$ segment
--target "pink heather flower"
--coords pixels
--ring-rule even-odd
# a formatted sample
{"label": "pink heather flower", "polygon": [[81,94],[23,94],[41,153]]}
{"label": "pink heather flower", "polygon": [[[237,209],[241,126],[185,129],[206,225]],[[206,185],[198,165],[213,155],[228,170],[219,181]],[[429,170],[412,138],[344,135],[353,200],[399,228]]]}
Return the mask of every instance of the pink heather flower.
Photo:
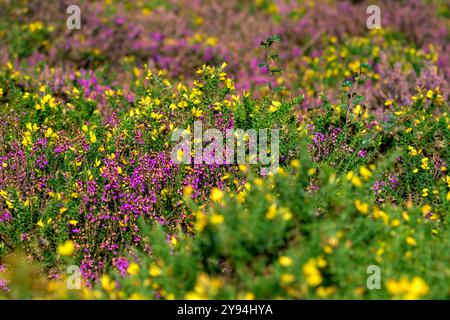
{"label": "pink heather flower", "polygon": [[118,270],[121,276],[124,276],[128,274],[127,269],[129,265],[129,261],[126,258],[120,257],[116,258],[115,258],[113,262],[114,267]]}

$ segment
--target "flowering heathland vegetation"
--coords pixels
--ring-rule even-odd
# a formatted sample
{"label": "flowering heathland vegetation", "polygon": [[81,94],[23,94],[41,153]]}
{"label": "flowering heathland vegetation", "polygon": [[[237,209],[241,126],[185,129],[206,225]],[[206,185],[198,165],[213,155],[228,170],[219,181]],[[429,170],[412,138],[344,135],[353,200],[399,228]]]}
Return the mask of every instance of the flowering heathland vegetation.
{"label": "flowering heathland vegetation", "polygon": [[[389,298],[449,298],[450,129],[448,39],[450,10],[444,1],[381,2],[383,29],[366,30],[365,2],[334,1],[229,1],[225,3],[190,1],[80,1],[82,24],[80,31],[65,28],[65,4],[2,0],[6,14],[0,20],[0,184],[0,298],[160,299]],[[231,140],[252,149],[251,130],[277,130],[279,142],[256,154],[257,160],[278,158],[270,173],[248,153],[246,162],[176,162],[180,158],[195,159],[195,151],[175,150],[174,132],[190,136],[198,125],[223,134],[233,133]]]}

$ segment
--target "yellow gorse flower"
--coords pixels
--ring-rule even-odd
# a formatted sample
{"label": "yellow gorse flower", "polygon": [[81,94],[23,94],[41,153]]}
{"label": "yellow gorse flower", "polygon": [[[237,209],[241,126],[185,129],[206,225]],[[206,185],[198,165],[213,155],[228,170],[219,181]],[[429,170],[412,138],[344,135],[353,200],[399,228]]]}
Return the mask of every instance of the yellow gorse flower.
{"label": "yellow gorse flower", "polygon": [[101,285],[104,290],[109,293],[111,293],[116,287],[115,281],[111,279],[108,275],[103,275],[101,279]]}
{"label": "yellow gorse flower", "polygon": [[90,131],[89,134],[90,141],[93,143],[96,143],[97,141],[97,139],[95,133],[92,131]]}
{"label": "yellow gorse flower", "polygon": [[425,281],[419,277],[415,277],[410,281],[405,277],[401,277],[400,280],[395,280],[391,279],[387,281],[386,286],[389,293],[395,298],[410,300],[414,300],[419,299],[428,294],[429,288]]}
{"label": "yellow gorse flower", "polygon": [[203,212],[199,210],[200,211],[195,212],[195,214],[194,214],[196,218],[195,226],[194,226],[196,231],[199,232],[203,231],[204,230],[208,223],[208,219],[206,215]]}
{"label": "yellow gorse flower", "polygon": [[72,241],[68,240],[63,244],[58,246],[58,253],[61,255],[66,256],[70,256],[73,254],[74,250],[74,245]]}
{"label": "yellow gorse flower", "polygon": [[361,175],[365,180],[369,180],[372,175],[372,173],[367,167],[363,166],[361,167],[360,167],[359,171]]}
{"label": "yellow gorse flower", "polygon": [[428,170],[429,168],[429,160],[426,156],[425,158],[422,158],[421,161],[421,168],[424,170]]}
{"label": "yellow gorse flower", "polygon": [[277,208],[276,204],[271,204],[268,209],[265,216],[267,220],[273,220],[277,215]]}
{"label": "yellow gorse flower", "polygon": [[127,271],[130,275],[134,275],[138,274],[140,269],[138,264],[137,264],[133,262],[131,263],[130,263],[127,269]]}
{"label": "yellow gorse flower", "polygon": [[214,187],[211,192],[211,193],[210,197],[213,202],[219,202],[223,199],[224,195],[223,191],[215,187]]}
{"label": "yellow gorse flower", "polygon": [[150,266],[149,271],[149,275],[152,277],[159,277],[162,273],[161,269],[156,265],[154,264]]}
{"label": "yellow gorse flower", "polygon": [[192,110],[192,115],[197,118],[201,117],[203,115],[203,111],[202,110],[195,107],[193,107]]}
{"label": "yellow gorse flower", "polygon": [[406,243],[411,246],[417,246],[417,242],[413,237],[409,236],[406,239]]}
{"label": "yellow gorse flower", "polygon": [[315,287],[321,284],[322,282],[322,277],[319,269],[317,265],[317,262],[315,258],[310,258],[303,267],[302,272],[303,270],[303,274],[306,278],[306,281],[309,286],[311,286]]}
{"label": "yellow gorse flower", "polygon": [[211,224],[214,225],[218,225],[223,223],[224,221],[224,216],[219,214],[214,213],[214,214],[211,215],[210,220]]}
{"label": "yellow gorse flower", "polygon": [[269,110],[272,114],[273,113],[277,111],[278,111],[281,106],[281,103],[278,101],[272,101],[271,106],[270,104]]}
{"label": "yellow gorse flower", "polygon": [[281,266],[285,267],[289,267],[293,265],[293,261],[291,257],[287,256],[280,256],[278,260]]}
{"label": "yellow gorse flower", "polygon": [[280,280],[282,284],[286,285],[290,284],[295,281],[295,277],[294,275],[289,273],[284,273],[286,274],[282,274]]}
{"label": "yellow gorse flower", "polygon": [[363,202],[359,200],[355,200],[354,204],[357,211],[363,214],[367,214],[369,211],[369,206],[368,204]]}

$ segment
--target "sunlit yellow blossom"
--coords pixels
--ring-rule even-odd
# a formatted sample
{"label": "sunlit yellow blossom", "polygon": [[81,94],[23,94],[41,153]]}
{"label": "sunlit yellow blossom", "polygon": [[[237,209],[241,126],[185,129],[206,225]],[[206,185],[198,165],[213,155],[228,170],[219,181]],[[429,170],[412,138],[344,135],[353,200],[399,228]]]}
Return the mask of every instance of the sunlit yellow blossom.
{"label": "sunlit yellow blossom", "polygon": [[202,212],[200,210],[195,213],[196,221],[195,225],[195,229],[197,232],[201,232],[206,227],[208,223],[208,219],[206,215]]}
{"label": "sunlit yellow blossom", "polygon": [[92,143],[96,143],[97,141],[97,139],[95,133],[92,131],[90,131],[89,134],[90,140]]}
{"label": "sunlit yellow blossom", "polygon": [[231,91],[234,91],[235,89],[234,83],[232,79],[228,78],[227,78],[225,82],[226,87]]}
{"label": "sunlit yellow blossom", "polygon": [[271,204],[268,209],[265,216],[267,220],[272,220],[276,217],[277,213],[277,209],[276,204]]}
{"label": "sunlit yellow blossom", "polygon": [[191,185],[188,185],[184,187],[183,190],[183,195],[186,196],[190,196],[192,193],[194,189],[193,188]]}
{"label": "sunlit yellow blossom", "polygon": [[194,107],[192,109],[192,114],[194,117],[198,117],[197,118],[202,116],[203,112],[202,110]]}
{"label": "sunlit yellow blossom", "polygon": [[291,167],[295,169],[299,169],[301,165],[300,161],[296,159],[292,160],[290,164],[291,164]]}
{"label": "sunlit yellow blossom", "polygon": [[331,254],[333,252],[333,248],[329,245],[325,245],[327,246],[324,246],[323,251],[327,254]]}
{"label": "sunlit yellow blossom", "polygon": [[156,265],[154,264],[150,266],[149,271],[149,275],[152,277],[159,277],[162,273],[161,269]]}
{"label": "sunlit yellow blossom", "polygon": [[391,226],[394,227],[398,227],[401,223],[399,219],[395,219],[391,221]]}
{"label": "sunlit yellow blossom", "polygon": [[224,195],[223,191],[215,187],[211,190],[211,194],[210,196],[211,200],[215,202],[219,202],[223,199]]}
{"label": "sunlit yellow blossom", "polygon": [[108,275],[103,275],[101,279],[101,283],[102,287],[105,291],[110,293],[114,290],[116,286],[115,281],[111,279]]}
{"label": "sunlit yellow blossom", "polygon": [[279,109],[281,105],[282,104],[278,101],[272,101],[271,106],[270,104],[269,110],[272,114],[273,113],[279,110]]}
{"label": "sunlit yellow blossom", "polygon": [[411,156],[415,156],[419,154],[419,153],[414,147],[410,146],[408,146],[409,153]]}
{"label": "sunlit yellow blossom", "polygon": [[222,224],[224,221],[224,216],[219,214],[213,213],[215,214],[212,214],[210,218],[211,224],[216,225]]}
{"label": "sunlit yellow blossom", "polygon": [[133,262],[131,262],[128,267],[127,270],[127,271],[130,275],[134,275],[138,274],[140,269],[138,264],[137,264]]}
{"label": "sunlit yellow blossom", "polygon": [[402,217],[405,221],[409,221],[410,219],[408,214],[405,210],[403,213],[402,211]]}
{"label": "sunlit yellow blossom", "polygon": [[290,209],[289,208],[285,208],[284,207],[280,208],[280,212],[281,216],[284,221],[288,221],[288,220],[292,219],[293,215]]}
{"label": "sunlit yellow blossom", "polygon": [[426,295],[429,291],[429,287],[423,279],[419,277],[414,277],[410,282],[406,277],[402,277],[398,280],[389,279],[386,284],[386,287],[389,293],[395,298],[410,300],[414,300],[419,299]]}
{"label": "sunlit yellow blossom", "polygon": [[323,256],[318,256],[316,259],[316,263],[319,268],[325,268],[327,266],[327,262],[324,258]]}
{"label": "sunlit yellow blossom", "polygon": [[372,215],[374,219],[382,219],[384,224],[387,225],[389,221],[389,217],[385,212],[381,210],[376,206],[373,208],[373,212]]}
{"label": "sunlit yellow blossom", "polygon": [[295,281],[295,276],[292,274],[288,274],[284,273],[286,274],[282,274],[280,279],[282,284],[289,284]]}
{"label": "sunlit yellow blossom", "polygon": [[316,264],[316,259],[312,258],[310,258],[303,267],[302,271],[303,271],[304,276],[306,277],[306,281],[309,286],[317,286],[321,284],[322,282],[322,277],[320,272]]}
{"label": "sunlit yellow blossom", "polygon": [[361,175],[365,180],[369,180],[372,175],[372,173],[367,167],[363,166],[361,167],[360,167],[359,171]]}
{"label": "sunlit yellow blossom", "polygon": [[407,244],[411,246],[417,246],[417,242],[413,237],[409,236],[406,239]]}
{"label": "sunlit yellow blossom", "polygon": [[53,133],[53,132],[52,128],[48,128],[45,133],[45,137],[48,138],[52,137]]}
{"label": "sunlit yellow blossom", "polygon": [[353,176],[351,180],[352,184],[357,187],[361,187],[362,185],[361,179],[357,176]]}
{"label": "sunlit yellow blossom", "polygon": [[185,299],[188,300],[206,300],[208,297],[204,294],[202,294],[194,292],[189,292],[185,295]]}
{"label": "sunlit yellow blossom", "polygon": [[359,200],[355,200],[354,204],[356,208],[359,212],[363,214],[367,214],[369,210],[369,206],[368,204],[363,202]]}
{"label": "sunlit yellow blossom", "polygon": [[255,298],[255,294],[251,292],[247,292],[243,293],[242,295],[242,293],[238,295],[238,299],[243,300],[254,300]]}
{"label": "sunlit yellow blossom", "polygon": [[429,168],[429,161],[428,163],[429,159],[426,157],[424,158],[422,158],[421,161],[421,168],[425,170],[428,170]]}
{"label": "sunlit yellow blossom", "polygon": [[129,299],[130,300],[146,300],[147,298],[143,295],[141,293],[135,292],[133,293],[132,293]]}
{"label": "sunlit yellow blossom", "polygon": [[432,208],[429,204],[425,204],[421,207],[421,211],[423,215],[429,215],[430,213],[431,211],[432,213]]}
{"label": "sunlit yellow blossom", "polygon": [[336,292],[336,287],[332,286],[328,287],[323,287],[321,286],[316,289],[316,295],[320,298],[326,299],[327,298]]}
{"label": "sunlit yellow blossom", "polygon": [[184,152],[182,149],[178,149],[180,150],[177,150],[177,160],[180,164],[183,160]]}

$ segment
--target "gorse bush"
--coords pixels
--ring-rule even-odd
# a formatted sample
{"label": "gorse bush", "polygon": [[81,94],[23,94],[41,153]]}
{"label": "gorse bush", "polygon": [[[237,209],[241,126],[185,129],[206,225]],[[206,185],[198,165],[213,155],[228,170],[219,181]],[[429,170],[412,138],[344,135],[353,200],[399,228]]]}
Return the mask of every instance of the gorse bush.
{"label": "gorse bush", "polygon": [[[448,269],[445,264],[448,226],[448,215],[434,219],[427,216],[422,208],[409,204],[404,207],[390,204],[378,203],[371,189],[376,177],[395,162],[395,156],[379,165],[373,170],[363,167],[351,177],[338,177],[329,166],[319,168],[308,159],[292,161],[291,165],[266,179],[249,176],[249,183],[243,191],[228,196],[217,188],[211,192],[212,205],[206,207],[194,205],[189,189],[185,191],[184,198],[193,211],[193,228],[197,235],[193,237],[180,230],[169,237],[161,225],[149,226],[141,221],[144,249],[133,252],[129,258],[119,262],[111,275],[103,275],[97,288],[78,294],[86,298],[155,298],[174,299],[237,298],[244,299],[261,298],[416,298],[429,297],[444,298],[448,296]],[[370,290],[366,288],[367,268],[372,265],[380,266],[383,274],[383,290]],[[322,188],[313,193],[306,189],[313,175]],[[448,201],[441,209],[448,212]],[[64,295],[65,285],[57,292]]]}
{"label": "gorse bush", "polygon": [[[168,231],[180,223],[184,224],[189,213],[181,198],[183,186],[193,188],[193,198],[199,201],[207,199],[213,186],[237,191],[246,181],[235,165],[177,165],[171,158],[172,142],[171,133],[178,128],[189,131],[194,127],[194,121],[202,121],[204,128],[217,128],[222,131],[235,126],[234,118],[243,129],[277,127],[287,133],[297,121],[288,112],[294,101],[283,103],[263,99],[257,105],[248,95],[243,98],[231,95],[234,89],[233,82],[223,70],[225,64],[219,68],[204,67],[198,70],[199,79],[189,88],[181,84],[173,85],[167,80],[147,70],[135,104],[116,111],[107,121],[103,121],[97,112],[89,106],[92,102],[81,97],[76,88],[70,92],[68,102],[63,104],[50,94],[45,86],[39,88],[39,93],[30,94],[27,88],[16,88],[17,82],[11,75],[15,71],[8,65],[3,74],[5,108],[12,104],[4,120],[6,131],[3,136],[5,157],[2,157],[2,193],[6,211],[2,226],[5,252],[17,246],[25,247],[49,268],[56,263],[55,249],[58,244],[70,238],[75,241],[85,278],[95,280],[97,274],[116,256],[123,254],[129,245],[140,242],[139,230],[136,223],[138,217],[143,216],[163,224]],[[274,115],[266,116],[256,115],[256,107],[262,115],[274,103],[283,107]],[[294,155],[288,144],[281,149],[284,162]],[[290,134],[283,137],[293,146],[299,139]],[[120,101],[122,96],[111,90],[110,99]],[[41,242],[40,248],[28,247]]]}
{"label": "gorse bush", "polygon": [[[428,294],[443,298],[447,296],[445,282],[449,271],[441,264],[443,251],[448,218],[436,220],[425,218],[419,208],[377,204],[369,187],[374,181],[373,176],[367,179],[369,168],[360,179],[362,184],[357,186],[346,178],[337,178],[331,169],[322,168],[319,174],[312,162],[294,160],[291,166],[265,181],[254,177],[246,190],[232,197],[228,197],[220,193],[214,196],[214,204],[204,211],[197,209],[194,227],[198,234],[193,238],[180,233],[168,240],[160,227],[146,229],[151,252],[138,254],[132,259],[128,268],[130,275],[123,278],[117,274],[118,285],[115,291],[105,284],[114,280],[104,275],[100,291],[107,297],[201,298],[313,298],[412,297],[419,298]],[[369,265],[379,265],[383,271],[383,278],[388,290],[369,291],[366,287],[367,269]],[[406,292],[399,292],[393,283],[403,277],[421,285],[404,288]],[[311,175],[316,175],[322,188],[312,195],[307,189]],[[425,255],[428,259],[417,264],[416,257]],[[373,172],[374,176],[384,168],[380,167]]]}

